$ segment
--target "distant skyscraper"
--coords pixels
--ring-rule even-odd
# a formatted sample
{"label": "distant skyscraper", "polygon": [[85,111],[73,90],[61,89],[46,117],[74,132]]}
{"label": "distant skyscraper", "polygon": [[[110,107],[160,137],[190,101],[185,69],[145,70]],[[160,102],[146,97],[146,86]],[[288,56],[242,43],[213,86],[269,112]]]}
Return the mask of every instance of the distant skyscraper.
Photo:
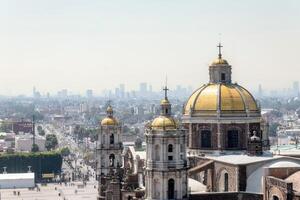
{"label": "distant skyscraper", "polygon": [[86,97],[88,98],[92,98],[93,96],[93,90],[89,89],[86,91]]}
{"label": "distant skyscraper", "polygon": [[260,84],[259,83],[258,92],[259,97],[262,97],[263,95],[262,85]]}
{"label": "distant skyscraper", "polygon": [[299,82],[298,81],[294,81],[293,84],[293,91],[294,95],[299,96]]}
{"label": "distant skyscraper", "polygon": [[140,83],[140,88],[139,89],[140,95],[144,96],[145,94],[146,96],[147,90],[147,83],[143,82],[144,83]]}
{"label": "distant skyscraper", "polygon": [[124,84],[120,84],[120,97],[123,98],[125,97],[125,85]]}

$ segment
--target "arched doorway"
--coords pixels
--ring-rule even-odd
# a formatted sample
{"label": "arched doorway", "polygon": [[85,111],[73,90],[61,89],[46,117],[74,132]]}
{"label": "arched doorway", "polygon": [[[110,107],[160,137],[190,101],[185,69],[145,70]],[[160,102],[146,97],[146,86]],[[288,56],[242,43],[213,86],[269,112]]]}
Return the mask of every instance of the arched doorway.
{"label": "arched doorway", "polygon": [[168,199],[175,199],[175,183],[174,179],[169,179],[168,182]]}

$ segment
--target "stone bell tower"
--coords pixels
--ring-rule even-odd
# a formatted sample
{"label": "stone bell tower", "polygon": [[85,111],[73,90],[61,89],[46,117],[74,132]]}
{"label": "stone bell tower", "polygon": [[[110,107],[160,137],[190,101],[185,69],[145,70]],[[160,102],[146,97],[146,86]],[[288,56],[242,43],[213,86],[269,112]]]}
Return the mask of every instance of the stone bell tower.
{"label": "stone bell tower", "polygon": [[100,124],[100,128],[98,140],[98,147],[97,151],[98,159],[98,168],[99,194],[99,198],[107,196],[106,193],[111,191],[111,186],[109,185],[112,181],[113,176],[115,180],[114,174],[119,174],[120,168],[122,164],[122,155],[123,147],[121,135],[122,130],[121,126],[117,120],[113,115],[113,108],[109,105],[106,110],[107,116],[102,120]]}
{"label": "stone bell tower", "polygon": [[150,200],[154,199],[158,200],[175,199],[188,199],[188,188],[187,171],[188,165],[186,155],[186,132],[174,119],[171,114],[171,105],[167,97],[167,89],[165,86],[165,97],[161,102],[161,115],[154,119],[150,126],[146,128],[146,134],[145,132],[147,146],[146,153],[146,194],[145,198]]}

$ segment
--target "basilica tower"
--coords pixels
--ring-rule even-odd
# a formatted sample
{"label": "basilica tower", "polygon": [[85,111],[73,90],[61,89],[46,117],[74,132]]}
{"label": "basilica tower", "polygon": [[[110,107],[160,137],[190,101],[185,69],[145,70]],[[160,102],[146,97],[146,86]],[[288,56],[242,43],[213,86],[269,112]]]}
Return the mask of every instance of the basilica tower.
{"label": "basilica tower", "polygon": [[167,96],[167,89],[165,86],[165,97],[161,102],[161,114],[156,118],[153,121],[146,129],[146,134],[145,132],[147,146],[146,153],[146,199],[156,199],[160,200],[171,199],[188,199],[187,167],[188,167],[186,153],[186,132],[174,119],[171,114],[171,105]]}
{"label": "basilica tower", "polygon": [[110,179],[115,179],[115,175],[118,174],[122,164],[122,155],[123,147],[121,135],[121,127],[117,119],[113,115],[113,108],[109,105],[106,110],[107,116],[101,121],[100,126],[100,130],[98,140],[98,164],[99,162],[98,171],[98,177],[100,193],[99,196],[107,196],[108,188],[107,189],[108,184],[113,180]]}

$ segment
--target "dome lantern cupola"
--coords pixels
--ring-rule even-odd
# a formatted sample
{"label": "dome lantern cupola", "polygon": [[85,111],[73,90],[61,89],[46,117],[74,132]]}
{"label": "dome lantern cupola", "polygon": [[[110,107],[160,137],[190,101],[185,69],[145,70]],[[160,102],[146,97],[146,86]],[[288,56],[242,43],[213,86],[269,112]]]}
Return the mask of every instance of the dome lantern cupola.
{"label": "dome lantern cupola", "polygon": [[159,116],[152,121],[151,125],[152,129],[159,130],[167,130],[176,129],[177,127],[177,123],[171,114],[171,104],[168,99],[167,95],[167,91],[170,90],[165,86],[163,89],[165,93],[165,97],[163,100],[162,99],[160,104],[161,108],[161,112],[160,116]]}
{"label": "dome lantern cupola", "polygon": [[218,58],[212,62],[212,63],[209,68],[210,82],[211,83],[231,83],[231,67],[226,60],[222,58],[221,48],[223,47],[220,42],[218,46],[217,46],[219,50]]}

